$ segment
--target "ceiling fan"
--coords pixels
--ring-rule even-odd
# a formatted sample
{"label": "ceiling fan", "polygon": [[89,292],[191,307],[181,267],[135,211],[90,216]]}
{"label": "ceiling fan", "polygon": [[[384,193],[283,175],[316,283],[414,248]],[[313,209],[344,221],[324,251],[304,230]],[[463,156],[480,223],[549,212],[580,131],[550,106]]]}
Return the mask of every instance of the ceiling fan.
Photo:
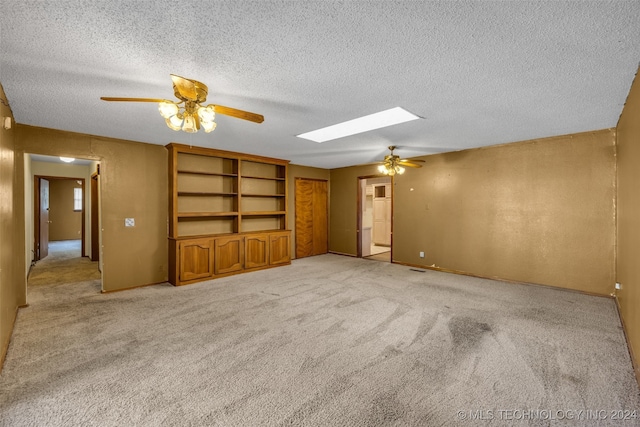
{"label": "ceiling fan", "polygon": [[423,166],[417,163],[423,163],[425,160],[414,160],[400,159],[400,156],[392,154],[395,148],[396,150],[396,146],[389,146],[390,154],[386,155],[383,161],[379,162],[378,171],[384,174],[392,176],[398,174],[403,174],[405,171],[405,167],[420,168]]}
{"label": "ceiling fan", "polygon": [[207,86],[198,81],[171,74],[175,96],[180,100],[177,102],[164,99],[144,98],[100,97],[105,101],[130,102],[151,102],[158,103],[160,114],[165,120],[168,127],[177,131],[182,130],[189,133],[195,133],[202,127],[206,133],[213,131],[217,125],[214,120],[217,113],[258,123],[262,123],[265,119],[262,115],[219,105],[211,104],[204,106],[208,92]]}

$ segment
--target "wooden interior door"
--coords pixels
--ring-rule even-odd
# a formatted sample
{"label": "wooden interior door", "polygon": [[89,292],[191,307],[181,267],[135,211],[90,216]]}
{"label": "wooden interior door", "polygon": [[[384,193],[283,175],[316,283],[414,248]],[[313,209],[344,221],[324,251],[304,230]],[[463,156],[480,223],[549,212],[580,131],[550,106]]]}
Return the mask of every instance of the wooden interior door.
{"label": "wooden interior door", "polygon": [[39,178],[39,228],[37,244],[37,259],[39,260],[48,256],[49,230],[49,226],[50,222],[49,217],[49,202],[50,198],[49,187],[49,181],[43,178]]}
{"label": "wooden interior door", "polygon": [[328,251],[328,185],[326,180],[317,180],[302,178],[296,178],[295,185],[295,216],[296,238],[296,258],[300,258],[327,253]]}

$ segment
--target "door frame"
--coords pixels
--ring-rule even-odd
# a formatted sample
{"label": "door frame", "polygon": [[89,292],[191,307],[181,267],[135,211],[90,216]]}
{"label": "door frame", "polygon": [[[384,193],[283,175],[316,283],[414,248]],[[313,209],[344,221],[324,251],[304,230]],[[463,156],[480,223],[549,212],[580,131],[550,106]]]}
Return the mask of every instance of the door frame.
{"label": "door frame", "polygon": [[391,212],[390,235],[390,260],[393,264],[393,240],[394,196],[394,176],[378,175],[366,175],[357,177],[357,224],[356,228],[357,250],[357,258],[363,258],[362,249],[362,219],[363,213],[362,206],[363,200],[362,181],[366,181],[368,179],[385,178],[386,177],[390,178],[391,196]]}
{"label": "door frame", "polygon": [[[42,186],[42,180],[50,181],[48,179],[41,176],[34,176],[34,220],[33,229],[34,233],[33,250],[33,256],[31,262],[32,265],[37,261],[43,258],[41,249],[43,245],[41,241],[41,224],[42,226],[41,208],[42,194],[41,196]],[[48,244],[48,235],[47,237],[47,246]],[[45,258],[48,255],[44,255]]]}
{"label": "door frame", "polygon": [[56,180],[68,180],[81,181],[82,194],[81,235],[81,257],[85,257],[85,225],[86,203],[85,178],[67,177],[40,175],[34,175],[34,256],[34,261],[38,261],[41,259],[39,250],[40,246],[40,180],[45,179],[49,181]]}
{"label": "door frame", "polygon": [[91,261],[99,261],[100,256],[99,233],[99,179],[98,181],[99,173],[99,168],[98,172],[94,172],[91,176],[90,187],[91,194],[90,199],[90,206],[91,210],[90,215],[90,219],[91,223],[90,227],[91,239],[91,246],[90,257]]}

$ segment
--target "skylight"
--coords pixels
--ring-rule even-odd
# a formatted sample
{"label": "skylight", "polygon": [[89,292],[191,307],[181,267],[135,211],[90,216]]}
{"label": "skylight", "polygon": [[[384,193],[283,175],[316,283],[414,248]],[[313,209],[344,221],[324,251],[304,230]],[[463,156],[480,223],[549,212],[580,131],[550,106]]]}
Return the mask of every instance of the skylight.
{"label": "skylight", "polygon": [[323,128],[313,131],[297,135],[299,137],[320,143],[348,136],[398,124],[418,119],[419,117],[407,111],[400,107],[393,108]]}

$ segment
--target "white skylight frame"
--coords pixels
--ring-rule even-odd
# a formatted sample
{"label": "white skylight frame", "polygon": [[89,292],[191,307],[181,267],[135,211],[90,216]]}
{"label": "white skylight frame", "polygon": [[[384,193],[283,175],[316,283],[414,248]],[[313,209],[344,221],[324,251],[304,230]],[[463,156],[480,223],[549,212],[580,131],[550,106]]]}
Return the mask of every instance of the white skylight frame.
{"label": "white skylight frame", "polygon": [[297,135],[297,137],[307,139],[319,143],[361,133],[394,125],[422,118],[400,107],[395,107],[390,109],[364,116],[323,128]]}

